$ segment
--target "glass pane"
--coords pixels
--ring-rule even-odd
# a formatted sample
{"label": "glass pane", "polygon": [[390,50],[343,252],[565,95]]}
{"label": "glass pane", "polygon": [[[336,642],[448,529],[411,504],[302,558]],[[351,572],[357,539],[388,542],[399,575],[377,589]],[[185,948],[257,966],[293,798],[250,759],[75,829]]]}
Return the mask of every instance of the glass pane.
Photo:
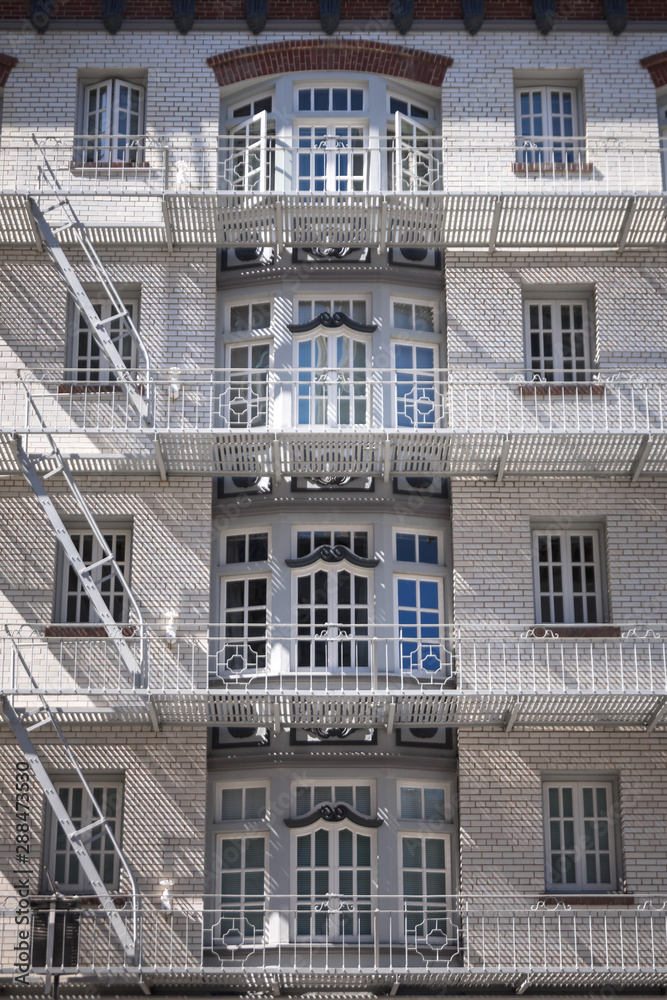
{"label": "glass pane", "polygon": [[230,820],[243,819],[242,803],[243,797],[243,789],[223,789],[222,796],[222,805],[221,816],[222,820]]}
{"label": "glass pane", "polygon": [[266,789],[262,787],[260,788],[248,788],[246,791],[246,819],[261,819],[265,818],[266,808]]}
{"label": "glass pane", "polygon": [[400,791],[401,805],[401,817],[405,819],[422,819],[422,811],[421,788],[415,788],[403,787]]}
{"label": "glass pane", "polygon": [[245,860],[246,868],[264,868],[264,851],[265,843],[263,838],[248,838],[246,841],[246,858]]}
{"label": "glass pane", "polygon": [[444,797],[444,789],[427,789],[424,789],[424,819],[445,820]]}

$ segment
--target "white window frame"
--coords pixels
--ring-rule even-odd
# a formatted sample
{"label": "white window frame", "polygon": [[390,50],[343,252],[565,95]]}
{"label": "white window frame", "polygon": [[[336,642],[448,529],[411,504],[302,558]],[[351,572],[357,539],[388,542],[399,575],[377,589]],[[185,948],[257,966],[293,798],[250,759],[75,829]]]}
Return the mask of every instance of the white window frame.
{"label": "white window frame", "polygon": [[[582,131],[579,122],[583,120],[581,105],[581,83],[568,81],[559,82],[555,80],[539,83],[515,80],[515,110],[517,157],[518,163],[539,163],[550,166],[561,163],[578,163],[584,159],[584,147]],[[567,115],[563,110],[554,115],[552,108],[552,95],[558,94],[562,95],[565,91],[571,94],[572,113]],[[534,95],[540,93],[542,104],[542,134],[536,133],[534,123],[536,115],[533,109]],[[555,117],[572,117],[572,135],[560,135],[560,128],[555,128]],[[529,93],[530,109],[528,115],[522,113],[521,104],[524,93]],[[523,120],[530,118],[530,130],[523,134]]]}
{"label": "white window frame", "polygon": [[[244,428],[248,429],[268,426],[271,420],[272,410],[271,390],[273,362],[273,339],[263,337],[250,340],[229,341],[225,346],[226,373],[222,388],[223,394],[220,403],[226,425],[233,428]],[[252,361],[252,351],[266,347],[266,366],[256,368],[247,364],[240,368],[232,366],[232,353],[240,350],[246,352],[246,361]]]}
{"label": "white window frame", "polygon": [[[543,782],[543,800],[545,879],[546,890],[561,893],[601,893],[618,891],[619,858],[618,854],[616,820],[616,798],[613,780],[582,779],[572,780],[562,780]],[[593,833],[594,845],[587,848],[584,809],[584,789],[592,789],[594,801],[597,797],[596,790],[605,788],[607,800],[607,813],[606,820],[608,848],[600,847],[600,832],[599,827],[588,832],[588,837]],[[551,854],[573,855],[576,880],[569,882],[553,882]],[[561,811],[563,788],[571,788],[573,801],[573,848],[567,851],[562,824],[563,818]],[[585,877],[587,860],[586,854],[596,857],[596,876],[600,873],[599,856],[603,853],[609,855],[610,882],[588,882]],[[551,832],[550,789],[559,789],[559,817],[554,822],[560,821],[560,848],[552,849]],[[596,815],[593,820],[601,821]]]}
{"label": "white window frame", "polygon": [[[216,912],[220,915],[213,924],[212,931],[213,942],[230,942],[229,932],[233,929],[225,927],[225,919],[232,921],[234,930],[240,933],[232,936],[235,943],[240,940],[241,945],[251,946],[256,942],[264,940],[268,932],[266,902],[269,879],[270,841],[269,833],[265,830],[226,829],[217,831],[215,837],[216,874]],[[242,844],[242,858],[240,867],[228,871],[239,871],[241,879],[241,886],[238,906],[229,905],[227,911],[223,910],[222,880],[223,876],[223,849],[224,841],[240,840]],[[264,844],[263,893],[249,894],[246,891],[245,874],[259,870],[246,867],[246,843],[250,840],[262,840]],[[255,932],[249,931],[245,923],[246,915],[261,915],[261,929]],[[235,915],[224,918],[225,911]]]}
{"label": "white window frame", "polygon": [[[444,566],[444,537],[441,529],[433,529],[426,527],[416,527],[394,526],[392,530],[392,559],[398,567],[420,566],[419,572],[428,574],[430,568],[433,573]],[[419,561],[419,536],[431,536],[436,538],[437,544],[437,561],[433,563]],[[400,560],[397,555],[398,535],[412,535],[415,539],[415,560]]]}
{"label": "white window frame", "polygon": [[[271,587],[272,577],[270,572],[255,567],[264,567],[264,563],[257,563],[247,570],[238,569],[220,574],[220,614],[219,637],[217,645],[218,673],[224,676],[258,672],[264,673],[269,670],[270,659]],[[247,587],[250,581],[264,580],[266,584],[266,601],[264,605],[248,605],[247,600]],[[227,583],[243,582],[246,602],[239,607],[231,609],[227,607]],[[265,608],[265,623],[253,623],[248,621],[250,608]],[[226,611],[241,612],[243,617],[241,622],[227,622]],[[231,629],[242,629],[242,636],[227,636],[227,627]],[[264,635],[253,635],[250,630],[264,628]],[[261,648],[253,650],[253,643]],[[238,565],[230,563],[230,569]]]}
{"label": "white window frame", "polygon": [[[317,808],[312,803],[315,788],[330,787],[334,794],[336,787],[354,788],[354,803],[352,807],[356,811],[356,789],[361,788],[368,788],[370,792],[370,810],[368,814],[360,813],[374,818],[377,811],[377,785],[375,779],[343,779],[339,777],[323,777],[319,779],[300,780],[295,778],[291,783],[291,809],[292,817],[297,818],[308,813],[297,813],[297,789],[309,788],[311,792],[311,808]],[[344,801],[336,798],[327,800],[328,804]],[[317,804],[318,805],[324,804],[324,800]]]}
{"label": "white window frame", "polygon": [[306,523],[293,525],[291,549],[296,555],[299,533],[310,532],[311,538],[311,552],[314,551],[314,537],[316,532],[328,532],[331,538],[331,545],[340,544],[335,541],[335,532],[341,532],[350,533],[352,546],[354,552],[354,532],[365,533],[367,537],[368,552],[369,558],[374,551],[373,544],[373,525],[365,525],[357,523],[344,524],[340,523],[314,525]]}
{"label": "white window frame", "polygon": [[[371,311],[371,295],[357,295],[335,296],[326,292],[320,295],[315,294],[307,296],[299,295],[293,301],[293,323],[300,324],[299,312],[301,305],[309,304],[311,308],[311,318],[303,322],[310,322],[323,312],[328,312],[331,316],[336,312],[341,311],[356,322],[368,324]],[[364,302],[364,320],[354,320],[352,304]],[[318,302],[326,307],[317,311],[315,306]],[[340,307],[344,303],[349,303],[349,311]]]}
{"label": "white window frame", "polygon": [[[250,299],[241,299],[234,301],[228,301],[225,306],[225,317],[224,326],[226,343],[234,345],[236,337],[243,341],[248,340],[250,334],[256,334],[258,338],[268,340],[273,338],[271,333],[275,315],[274,311],[275,307],[274,295],[263,295],[259,295]],[[253,308],[262,305],[269,305],[269,326],[255,328],[252,324],[252,312]],[[248,321],[251,325],[244,329],[232,330],[232,323],[231,319],[232,309],[243,308],[248,308]]]}
{"label": "white window frame", "polygon": [[[54,609],[54,625],[68,625],[77,624],[94,626],[100,624],[91,603],[89,607],[89,617],[87,621],[81,619],[81,601],[85,596],[80,579],[76,576],[63,552],[59,548],[56,564],[56,579]],[[103,597],[108,586],[113,589],[113,595],[122,597],[122,617],[115,616],[112,601],[110,610],[117,623],[127,623],[130,610],[129,598],[126,590],[122,587],[116,574],[109,577],[109,564],[97,566],[90,572]],[[125,560],[118,565],[128,585],[131,579],[132,559],[132,525],[125,523],[116,523],[110,524],[102,522],[99,526],[103,536],[112,538],[111,550],[116,557],[116,540],[121,537],[125,537]],[[69,525],[68,530],[71,537],[89,536],[91,540],[91,558],[86,560],[86,565],[92,565],[98,562],[105,554],[87,523],[86,525]],[[70,570],[76,581],[76,587],[72,594],[77,596],[77,616],[69,619],[68,614]],[[78,549],[83,558],[81,540]]]}
{"label": "white window frame", "polygon": [[[597,625],[608,621],[608,614],[606,598],[606,586],[604,534],[604,525],[574,525],[569,529],[553,529],[548,526],[532,525],[532,538],[535,620],[541,624],[556,624]],[[572,568],[570,539],[574,536],[590,535],[593,539],[594,555],[593,561],[596,583],[595,595],[596,605],[596,621],[589,621],[585,600],[583,600],[584,615],[582,619],[577,620],[575,616],[575,595]],[[559,536],[561,553],[563,609],[563,621],[557,621],[553,601],[561,592],[550,586],[550,591],[542,591],[539,566],[547,566],[539,561],[539,537],[544,535],[548,537]],[[541,597],[549,592],[552,611],[551,618],[543,617]],[[552,564],[551,557],[548,564],[549,580],[552,585],[553,572],[551,568]]]}
{"label": "white window frame", "polygon": [[[432,428],[442,426],[444,391],[440,377],[439,356],[439,348],[436,342],[411,339],[411,331],[404,331],[409,336],[403,337],[392,336],[391,344],[392,362],[395,381],[392,394],[394,411],[393,416],[395,427]],[[434,368],[420,368],[415,365],[416,353],[419,349],[432,351]],[[397,355],[397,348],[406,348],[411,350],[413,357],[413,364],[409,369],[398,364]],[[406,372],[411,374],[412,381],[405,377]],[[406,422],[400,422],[403,418]]]}
{"label": "white window frame", "polygon": [[[392,296],[390,302],[390,323],[393,331],[392,340],[405,336],[410,339],[433,336],[438,334],[439,330],[438,302],[434,299],[418,299],[411,296]],[[395,310],[397,305],[412,307],[412,326],[408,327],[397,326],[395,320]],[[431,310],[433,315],[433,330],[419,329],[416,325],[416,311],[420,308],[426,308]]]}
{"label": "white window frame", "polygon": [[[110,77],[106,79],[86,84],[83,90],[83,107],[82,152],[85,165],[126,166],[136,167],[142,165],[144,160],[145,100],[145,87],[138,83],[120,78]],[[136,134],[130,127],[120,131],[120,120],[123,110],[120,106],[122,88],[127,88],[129,94],[136,93],[138,99],[136,112],[129,110],[128,115],[136,116],[137,122]],[[99,115],[99,95],[106,87],[108,98],[108,103],[105,115],[105,121],[101,129],[91,131],[90,122],[91,114]],[[94,91],[98,92],[98,109],[94,112],[89,111],[90,98]]]}
{"label": "white window frame", "polygon": [[[344,327],[333,329],[320,329],[293,337],[294,368],[298,381],[295,387],[295,404],[294,425],[300,427],[368,427],[372,419],[370,385],[370,373],[372,369],[372,337]],[[302,344],[312,344],[320,338],[326,341],[327,361],[326,366],[319,368],[313,365],[301,367],[299,355]],[[339,338],[346,338],[348,342],[349,366],[341,368],[337,359]],[[365,359],[363,367],[353,365],[353,344],[363,345]],[[308,409],[308,421],[301,421],[302,404]],[[348,419],[344,419],[347,411]]]}
{"label": "white window frame", "polygon": [[[115,373],[110,369],[108,360],[99,347],[80,309],[74,304],[73,315],[73,332],[70,352],[72,360],[71,369],[77,380],[86,382],[92,385],[113,383],[116,379]],[[128,329],[124,329],[124,320],[120,318],[108,324],[106,328],[116,348],[125,361],[127,369],[137,368],[137,344]],[[103,321],[118,313],[110,300],[89,295],[91,304]],[[122,296],[122,301],[137,330],[139,326],[139,296]],[[130,337],[130,353],[124,355],[122,348],[122,340],[126,337]],[[79,349],[82,336],[87,337],[87,347],[85,353]]]}
{"label": "white window frame", "polygon": [[[322,570],[327,573],[327,623],[298,623],[294,667],[295,673],[324,674],[366,673],[370,671],[372,654],[371,637],[373,619],[375,575],[373,569],[366,569],[346,562],[330,563],[320,560],[303,569],[294,569],[292,575],[292,604],[295,620],[299,619],[299,608],[316,609],[325,605],[313,603],[299,605],[298,600],[299,579],[311,578],[311,599],[313,595],[315,575]],[[348,624],[338,622],[337,577],[340,572],[349,572],[351,579],[351,593],[350,616],[353,620]],[[367,579],[368,604],[357,606],[354,602],[354,580],[356,576]],[[309,645],[309,665],[299,666],[300,648],[301,643]],[[368,620],[365,624],[354,621],[356,607],[366,607]],[[314,662],[324,653],[324,665],[318,665]],[[309,634],[301,634],[301,629],[310,629]]]}
{"label": "white window frame", "polygon": [[[291,872],[293,892],[297,910],[293,923],[293,941],[323,941],[339,943],[346,941],[371,941],[373,937],[372,913],[377,892],[377,830],[348,822],[333,823],[319,821],[306,827],[297,828],[291,831]],[[305,895],[300,895],[298,888],[298,838],[306,836],[314,837],[319,830],[329,833],[328,891],[323,895],[331,900],[331,909],[327,910],[321,896],[314,891],[314,875],[311,882],[310,909],[304,904]],[[370,889],[369,894],[360,896],[355,885],[352,896],[353,902],[350,910],[346,909],[348,894],[342,891],[340,885],[341,867],[339,861],[339,832],[347,831],[352,834],[355,851],[357,836],[367,837],[370,841]],[[362,913],[367,921],[368,933],[340,933],[340,921],[346,919],[346,913],[350,913],[350,919],[356,924],[357,914]],[[303,913],[310,913],[310,934],[299,933],[298,922],[299,901],[302,901]],[[308,870],[314,873],[316,869],[311,853],[311,864]],[[354,904],[359,899],[364,901],[358,910]],[[359,869],[356,863],[351,870],[356,874]],[[313,925],[314,920],[319,920],[321,926]]]}
{"label": "white window frame", "polygon": [[[455,932],[450,909],[452,892],[452,865],[451,834],[442,830],[435,823],[432,830],[410,830],[402,829],[397,833],[398,857],[398,895],[401,901],[402,911],[402,933],[408,942],[424,941],[434,930],[449,940]],[[426,853],[425,844],[426,840],[437,840],[444,842],[444,856],[445,890],[444,913],[442,906],[429,907],[428,903],[427,874],[429,869],[426,863]],[[403,842],[409,839],[421,840],[422,868],[404,866]],[[423,893],[419,896],[411,896],[405,894],[404,871],[421,871]],[[416,923],[410,914],[421,915],[422,919]],[[432,915],[433,927],[429,926],[429,911]],[[433,894],[433,898],[443,898],[439,894]],[[438,872],[443,869],[430,869]],[[410,899],[414,900],[411,906]]]}
{"label": "white window frame", "polygon": [[[45,866],[54,882],[58,881],[58,890],[65,894],[92,894],[92,889],[52,809],[46,808]],[[107,888],[113,891],[118,888],[120,879],[120,861],[117,853],[105,844],[106,836],[101,827],[88,834],[92,839],[86,843],[87,849]],[[86,827],[98,818],[89,797],[79,782],[63,779],[52,782],[60,798],[62,790],[70,790],[64,806],[77,829]],[[117,843],[122,845],[123,795],[123,780],[119,778],[97,777],[86,777],[93,792],[99,788],[104,789],[102,811],[106,814],[108,791],[113,790],[116,794],[116,815],[107,818]],[[56,854],[65,854],[68,871],[73,860],[78,864],[78,880],[57,881]],[[113,877],[108,880],[96,846],[103,846],[106,857],[113,858]],[[72,804],[72,793],[75,789],[81,792],[81,815],[77,816]]]}
{"label": "white window frame", "polygon": [[[442,676],[447,670],[449,659],[446,640],[444,593],[444,581],[441,566],[438,573],[431,573],[412,570],[403,573],[397,568],[394,573],[394,618],[397,630],[397,646],[396,673],[407,676],[413,675],[425,677]],[[432,624],[421,621],[421,613],[427,614],[433,610],[421,606],[419,592],[421,583],[432,583],[436,585],[438,596],[438,639],[422,633],[434,628]],[[402,606],[399,600],[399,581],[414,581],[416,586],[417,604],[415,610],[417,621],[414,626],[399,623],[399,612]],[[415,644],[417,648],[408,654],[409,667],[404,665],[406,654],[403,648],[403,642],[408,647]],[[414,628],[417,633],[416,637],[404,636],[404,628]],[[421,564],[403,563],[404,566],[426,566],[434,564]],[[438,647],[437,653],[433,647]]]}
{"label": "white window frame", "polygon": [[[530,295],[524,299],[524,321],[526,364],[527,371],[551,382],[581,383],[590,381],[593,367],[593,351],[591,325],[591,304],[589,299],[577,296],[564,295],[556,297]],[[575,355],[571,352],[569,360],[565,358],[563,346],[564,329],[562,319],[562,307],[568,308],[572,314],[574,309],[578,307],[582,309],[583,367],[579,367]],[[551,329],[552,345],[551,368],[548,367],[548,359],[544,351],[544,340],[543,309],[547,305],[551,311]],[[540,341],[539,354],[533,354],[531,315],[532,307],[537,307],[539,311],[539,329],[536,334]],[[577,331],[573,324],[570,332],[573,339]]]}
{"label": "white window frame", "polygon": [[[235,833],[238,828],[239,824],[243,824],[246,832],[259,826],[266,827],[270,820],[270,783],[265,781],[240,781],[232,781],[216,782],[215,789],[215,806],[214,813],[215,817],[216,831],[225,833],[229,830]],[[239,818],[223,819],[223,792],[230,791],[242,790],[242,808],[243,816]],[[265,812],[263,817],[247,816],[247,789],[263,789],[265,794]]]}
{"label": "white window frame", "polygon": [[[440,823],[444,825],[451,822],[451,787],[448,783],[436,782],[425,780],[412,780],[408,781],[401,779],[397,783],[397,799],[396,814],[398,818],[398,822],[402,829],[407,830],[405,823],[413,824],[422,828],[426,827],[429,831],[436,828],[436,824]],[[442,818],[428,818],[424,816],[424,790],[435,790],[443,792],[444,814]],[[421,793],[421,817],[405,817],[402,813],[402,798],[401,794],[403,789],[419,789]]]}
{"label": "white window frame", "polygon": [[[232,528],[220,531],[219,565],[224,568],[225,576],[244,572],[243,567],[247,567],[247,571],[251,574],[255,567],[267,567],[270,560],[272,548],[272,528],[268,525],[260,525],[256,527],[240,527],[236,529]],[[226,554],[227,538],[245,536],[246,556],[249,556],[249,539],[251,535],[267,535],[267,560],[252,560],[248,558],[243,562],[227,562]]]}

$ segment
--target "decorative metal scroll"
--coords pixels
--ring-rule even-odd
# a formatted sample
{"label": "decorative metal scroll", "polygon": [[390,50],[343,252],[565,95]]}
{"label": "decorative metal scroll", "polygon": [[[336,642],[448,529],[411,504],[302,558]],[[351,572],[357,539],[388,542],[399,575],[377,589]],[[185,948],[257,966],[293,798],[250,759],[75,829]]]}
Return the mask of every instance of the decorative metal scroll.
{"label": "decorative metal scroll", "polygon": [[636,626],[621,634],[621,639],[636,639],[640,640],[649,639],[656,639],[661,638],[661,634],[652,629],[647,629],[640,633],[639,627]]}
{"label": "decorative metal scroll", "polygon": [[285,825],[289,828],[301,828],[311,825],[321,819],[335,823],[347,820],[359,826],[376,829],[383,825],[383,819],[372,819],[357,812],[350,806],[344,803],[324,803],[304,815],[297,818],[284,820]]}
{"label": "decorative metal scroll", "polygon": [[332,314],[325,311],[316,316],[314,319],[304,324],[288,324],[288,330],[293,333],[298,334],[306,333],[321,327],[335,329],[345,326],[355,332],[370,334],[377,330],[377,324],[362,324],[355,321],[339,310]]}
{"label": "decorative metal scroll", "polygon": [[536,639],[540,640],[544,639],[559,638],[559,634],[550,629],[540,626],[536,626],[528,629],[520,635],[520,639]]}
{"label": "decorative metal scroll", "polygon": [[556,18],[555,5],[555,0],[533,0],[533,5],[536,24],[539,31],[545,35],[550,33],[554,26]]}
{"label": "decorative metal scroll", "polygon": [[286,565],[291,568],[299,568],[308,566],[320,561],[332,563],[347,561],[353,565],[365,568],[375,568],[381,560],[377,557],[360,557],[346,546],[342,545],[321,545],[305,556],[298,558],[285,560]]}

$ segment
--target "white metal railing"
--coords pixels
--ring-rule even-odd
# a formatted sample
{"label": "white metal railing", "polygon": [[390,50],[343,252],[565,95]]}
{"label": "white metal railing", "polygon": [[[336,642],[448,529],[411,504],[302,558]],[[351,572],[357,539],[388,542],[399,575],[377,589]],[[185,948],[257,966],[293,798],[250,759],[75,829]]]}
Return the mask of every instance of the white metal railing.
{"label": "white metal railing", "polygon": [[574,137],[567,139],[488,138],[428,135],[368,137],[332,127],[325,135],[287,139],[270,136],[152,135],[107,137],[101,146],[95,137],[39,138],[39,150],[26,140],[8,138],[0,151],[0,190],[5,193],[39,193],[43,149],[65,194],[158,194],[163,192],[253,194],[473,193],[478,194],[577,193],[604,194],[655,194],[664,191],[660,141],[637,137]]}
{"label": "white metal railing", "polygon": [[[281,693],[383,694],[457,690],[465,694],[552,695],[667,695],[667,625],[518,625],[505,624],[389,625],[315,625],[271,623],[212,625],[200,634],[169,634],[148,627],[145,642],[147,652],[145,674],[140,680],[127,671],[112,640],[101,635],[100,626],[73,625],[17,626],[10,629],[11,636],[0,636],[0,690],[10,696],[60,695],[85,696],[206,693],[224,690]],[[31,684],[17,657],[17,649],[28,664],[36,685]],[[129,645],[139,642],[139,635],[127,639]]]}
{"label": "white metal railing", "polygon": [[6,374],[0,381],[0,431],[7,433],[49,432],[56,434],[123,432],[212,432],[225,430],[269,432],[394,430],[421,431],[445,430],[456,433],[611,433],[652,434],[667,431],[667,376],[659,369],[596,370],[577,373],[581,381],[549,380],[529,372],[496,370],[463,372],[443,369],[365,369],[221,369],[204,371],[172,369],[156,373],[144,390],[152,403],[148,420],[142,420],[116,381],[99,381],[99,373],[82,369]]}
{"label": "white metal railing", "polygon": [[[541,975],[541,986],[556,986],[578,975],[579,981],[622,982],[640,974],[642,984],[663,982],[667,969],[667,898],[629,895],[550,897],[488,894],[457,896],[395,895],[324,893],[317,896],[286,896],[258,893],[231,898],[172,895],[168,888],[160,897],[144,896],[140,903],[137,957],[126,958],[110,933],[108,918],[93,900],[32,898],[25,927],[30,935],[19,939],[16,918],[18,899],[9,894],[0,900],[0,973],[14,976],[20,966],[24,974],[95,975],[100,982],[128,972],[159,975],[259,976],[265,971],[303,976],[315,974],[329,981],[338,972],[353,974],[438,972],[450,980],[512,982],[515,976]],[[120,893],[116,898],[120,915],[129,923],[133,915],[131,905]],[[56,931],[47,938],[49,915]]]}

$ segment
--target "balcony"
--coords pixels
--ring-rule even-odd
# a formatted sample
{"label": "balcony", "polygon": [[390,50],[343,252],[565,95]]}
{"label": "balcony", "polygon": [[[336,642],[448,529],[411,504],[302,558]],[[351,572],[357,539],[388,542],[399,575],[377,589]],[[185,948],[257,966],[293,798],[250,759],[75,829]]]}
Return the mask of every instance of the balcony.
{"label": "balcony", "polygon": [[[110,931],[108,918],[93,898],[55,899],[32,897],[29,925],[30,937],[20,956],[34,989],[39,986],[38,976],[58,975],[65,990],[92,980],[99,984],[131,985],[140,977],[143,988],[202,982],[238,990],[313,990],[362,989],[398,986],[460,989],[517,988],[646,988],[663,986],[667,975],[666,899],[618,894],[568,898],[566,902],[543,896],[504,895],[446,896],[429,899],[395,896],[346,897],[327,894],[315,900],[271,894],[223,908],[218,897],[175,897],[166,901],[146,895],[139,903],[135,957],[126,957]],[[17,974],[15,899],[7,897],[0,908],[0,974],[9,978]],[[132,905],[119,895],[117,905],[131,933]],[[45,934],[49,909],[55,910],[55,933],[50,946]]]}
{"label": "balcony", "polygon": [[667,380],[658,368],[577,372],[585,381],[545,382],[522,372],[496,370],[461,372],[438,369],[262,369],[174,370],[158,373],[141,388],[150,405],[149,418],[142,420],[117,382],[96,382],[99,373],[58,370],[7,376],[0,383],[0,472],[19,472],[11,436],[29,435],[28,448],[34,456],[48,453],[44,430],[56,436],[74,471],[104,474],[122,472],[282,478],[296,476],[374,477],[388,482],[397,476],[444,477],[609,476],[633,478],[667,474]]}
{"label": "balcony", "polygon": [[[99,626],[17,627],[0,642],[0,688],[20,712],[38,716],[42,708],[38,695],[44,695],[64,719],[102,723],[118,721],[147,723],[149,702],[164,724],[225,725],[279,728],[452,726],[467,727],[621,726],[650,731],[667,725],[667,627],[636,625],[511,625],[507,624],[306,626],[274,623],[213,625],[200,636],[169,637],[150,627],[143,637],[135,633],[126,641],[138,650],[143,638],[147,653],[143,677],[128,674],[115,641],[99,635]],[[35,682],[31,683],[22,661],[28,665]]]}
{"label": "balcony", "polygon": [[288,142],[269,135],[257,137],[195,135],[147,136],[110,138],[111,147],[122,145],[122,159],[97,158],[87,136],[42,140],[39,145],[9,139],[0,152],[0,245],[40,245],[27,205],[27,197],[44,194],[43,166],[46,155],[63,193],[73,197],[94,241],[102,243],[236,247],[259,246],[400,246],[505,249],[534,246],[568,250],[577,247],[620,248],[664,245],[667,229],[660,143],[641,137],[586,137],[538,142],[442,136],[351,136],[334,134]]}

